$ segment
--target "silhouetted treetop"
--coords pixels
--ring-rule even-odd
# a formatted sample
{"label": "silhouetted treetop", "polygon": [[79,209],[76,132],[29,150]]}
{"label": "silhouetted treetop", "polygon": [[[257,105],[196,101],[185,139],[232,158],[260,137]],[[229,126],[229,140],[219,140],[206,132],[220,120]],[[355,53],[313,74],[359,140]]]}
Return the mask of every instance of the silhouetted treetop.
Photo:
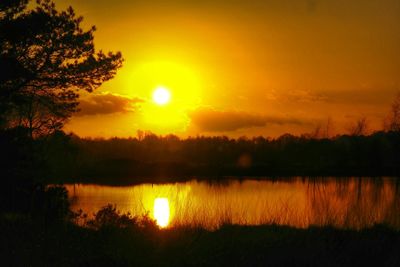
{"label": "silhouetted treetop", "polygon": [[400,92],[398,92],[394,100],[393,101],[389,115],[386,119],[385,124],[385,130],[389,131],[400,132]]}
{"label": "silhouetted treetop", "polygon": [[114,53],[95,50],[93,33],[96,30],[94,26],[87,30],[82,29],[81,24],[83,18],[77,16],[71,7],[64,11],[58,11],[52,1],[46,0],[38,0],[35,9],[27,9],[27,0],[1,2],[0,9],[0,91],[1,110],[3,114],[3,127],[13,127],[20,126],[28,128],[32,135],[39,135],[60,129],[66,120],[77,110],[79,94],[81,90],[91,92],[97,88],[104,82],[114,77],[118,68],[122,66],[122,57],[120,52]]}
{"label": "silhouetted treetop", "polygon": [[366,117],[361,117],[350,126],[349,130],[349,134],[353,136],[359,136],[366,135],[368,130],[368,121]]}
{"label": "silhouetted treetop", "polygon": [[21,12],[26,8],[28,1],[29,0],[2,0],[0,3],[0,19],[12,19],[13,17]]}

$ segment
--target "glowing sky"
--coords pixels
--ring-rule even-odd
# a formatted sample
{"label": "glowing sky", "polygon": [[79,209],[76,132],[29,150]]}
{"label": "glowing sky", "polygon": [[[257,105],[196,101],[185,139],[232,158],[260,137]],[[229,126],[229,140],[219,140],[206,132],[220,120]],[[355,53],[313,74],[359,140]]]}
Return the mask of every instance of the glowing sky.
{"label": "glowing sky", "polygon": [[[104,84],[99,90],[89,96],[84,97],[81,105],[82,111],[73,118],[66,128],[82,136],[102,137],[119,136],[135,136],[137,130],[148,130],[158,134],[172,133],[181,136],[203,134],[208,135],[251,136],[258,135],[275,136],[288,132],[297,134],[311,131],[315,126],[331,117],[335,132],[345,132],[351,123],[362,116],[367,116],[371,130],[381,128],[383,118],[388,111],[393,98],[400,87],[400,0],[257,0],[251,1],[231,0],[173,1],[123,0],[108,1],[94,0],[55,0],[59,10],[72,5],[78,14],[84,16],[84,26],[96,25],[98,29],[95,35],[96,48],[108,51],[121,51],[125,59],[124,65],[113,80]],[[160,86],[167,88],[171,91],[171,102],[161,107],[152,101],[153,90]]]}

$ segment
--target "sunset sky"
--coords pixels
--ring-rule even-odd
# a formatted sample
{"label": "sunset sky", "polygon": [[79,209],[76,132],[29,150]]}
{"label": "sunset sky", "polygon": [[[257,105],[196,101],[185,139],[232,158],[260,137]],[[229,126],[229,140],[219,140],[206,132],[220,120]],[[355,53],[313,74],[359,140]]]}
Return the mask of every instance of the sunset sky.
{"label": "sunset sky", "polygon": [[[330,116],[335,133],[344,133],[354,121],[363,116],[368,118],[370,130],[382,128],[383,119],[390,109],[390,104],[400,87],[400,0],[255,0],[251,1],[231,0],[173,0],[169,1],[123,0],[108,1],[96,0],[56,0],[57,8],[64,9],[70,5],[84,18],[84,28],[96,25],[95,41],[96,49],[107,51],[121,51],[125,60],[124,65],[115,78],[104,84],[96,92],[82,97],[81,106],[82,111],[74,116],[65,129],[81,136],[102,137],[118,136],[122,137],[135,136],[138,129],[164,135],[172,133],[182,137],[199,135],[258,136],[278,136],[287,132],[298,134],[312,131],[318,123],[325,123]],[[170,102],[164,105],[156,104],[152,97],[154,90],[160,87],[166,88],[171,94]]]}

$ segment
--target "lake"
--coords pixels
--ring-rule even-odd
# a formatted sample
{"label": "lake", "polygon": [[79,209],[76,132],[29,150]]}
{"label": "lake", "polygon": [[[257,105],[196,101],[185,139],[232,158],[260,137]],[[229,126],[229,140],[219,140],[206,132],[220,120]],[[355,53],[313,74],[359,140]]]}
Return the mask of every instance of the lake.
{"label": "lake", "polygon": [[395,178],[340,178],[325,177],[321,178],[295,178],[275,180],[242,180],[230,179],[219,182],[213,182],[192,180],[187,182],[166,184],[144,184],[128,186],[115,186],[72,184],[66,185],[72,202],[72,210],[82,209],[90,217],[102,207],[109,203],[114,205],[122,212],[129,212],[133,215],[141,215],[147,213],[162,227],[181,226],[200,226],[210,229],[215,229],[226,223],[245,225],[276,224],[304,228],[311,225],[324,226],[328,225],[341,228],[360,229],[382,223],[400,230],[400,180]]}

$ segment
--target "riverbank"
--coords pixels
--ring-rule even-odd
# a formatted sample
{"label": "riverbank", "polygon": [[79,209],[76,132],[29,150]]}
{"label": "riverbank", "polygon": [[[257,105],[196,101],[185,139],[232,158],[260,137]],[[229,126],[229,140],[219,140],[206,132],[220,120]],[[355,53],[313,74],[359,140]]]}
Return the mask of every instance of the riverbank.
{"label": "riverbank", "polygon": [[195,164],[187,164],[183,162],[139,162],[123,159],[117,160],[106,160],[100,161],[87,165],[80,166],[78,171],[68,176],[64,174],[59,175],[55,172],[53,177],[49,177],[48,182],[53,183],[71,183],[117,185],[124,185],[144,183],[160,183],[183,182],[195,179],[199,180],[222,181],[234,177],[237,179],[254,179],[261,180],[265,179],[280,180],[289,179],[295,177],[373,177],[397,177],[400,173],[398,169],[393,167],[389,167],[381,169],[376,169],[368,165],[356,166],[351,167],[339,165],[333,165],[328,168],[320,168],[316,165],[304,166],[292,164],[283,165],[265,164],[258,163],[244,168],[239,166],[226,164],[215,165]]}
{"label": "riverbank", "polygon": [[383,179],[388,178],[392,179],[400,184],[399,176],[382,176],[378,175],[374,176],[350,175],[335,175],[321,176],[317,175],[313,176],[300,175],[284,176],[273,175],[269,176],[253,176],[249,175],[235,176],[221,175],[217,176],[213,175],[209,176],[179,175],[174,175],[142,176],[135,175],[131,176],[89,176],[61,178],[53,177],[46,180],[46,184],[73,184],[92,185],[115,186],[130,186],[144,184],[162,184],[185,183],[193,181],[204,182],[211,184],[220,184],[218,185],[228,184],[232,181],[245,181],[249,180],[258,181],[285,182],[289,183],[298,180],[311,180],[317,182],[322,182],[330,180],[328,179],[345,180],[351,178],[356,178],[362,180],[373,180],[380,181]]}
{"label": "riverbank", "polygon": [[273,225],[257,226],[246,226],[226,225],[215,231],[209,231],[199,228],[176,228],[161,230],[151,225],[143,228],[104,228],[96,230],[82,227],[69,223],[48,225],[47,224],[15,219],[2,219],[0,227],[2,266],[9,266],[294,266],[400,266],[400,232],[381,225],[359,231],[334,229],[329,227],[301,229]]}

